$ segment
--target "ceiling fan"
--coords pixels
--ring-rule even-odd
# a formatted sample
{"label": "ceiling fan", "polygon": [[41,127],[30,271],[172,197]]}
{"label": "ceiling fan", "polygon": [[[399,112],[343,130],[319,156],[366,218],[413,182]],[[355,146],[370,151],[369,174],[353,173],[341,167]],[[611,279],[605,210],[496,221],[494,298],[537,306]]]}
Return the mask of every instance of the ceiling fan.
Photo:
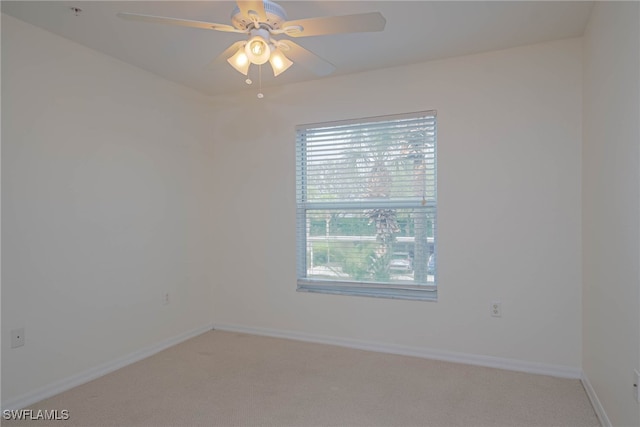
{"label": "ceiling fan", "polygon": [[235,42],[216,59],[226,59],[229,64],[242,74],[247,75],[251,64],[261,65],[269,61],[275,77],[288,69],[294,62],[321,76],[329,74],[335,70],[335,66],[290,40],[276,40],[273,36],[303,37],[347,33],[383,31],[386,23],[385,18],[378,12],[339,16],[311,18],[288,21],[283,7],[269,0],[260,0],[256,1],[236,1],[237,5],[231,13],[231,25],[156,16],[127,13],[117,13],[123,19],[245,34],[247,39]]}

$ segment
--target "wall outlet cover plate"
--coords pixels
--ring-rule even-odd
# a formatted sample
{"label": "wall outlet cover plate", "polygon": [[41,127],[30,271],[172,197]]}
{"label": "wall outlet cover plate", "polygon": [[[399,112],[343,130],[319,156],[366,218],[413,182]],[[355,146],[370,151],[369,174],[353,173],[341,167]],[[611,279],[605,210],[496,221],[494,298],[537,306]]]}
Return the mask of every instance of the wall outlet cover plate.
{"label": "wall outlet cover plate", "polygon": [[25,333],[24,328],[18,328],[20,329],[15,329],[11,331],[11,348],[16,348],[24,345],[25,343]]}

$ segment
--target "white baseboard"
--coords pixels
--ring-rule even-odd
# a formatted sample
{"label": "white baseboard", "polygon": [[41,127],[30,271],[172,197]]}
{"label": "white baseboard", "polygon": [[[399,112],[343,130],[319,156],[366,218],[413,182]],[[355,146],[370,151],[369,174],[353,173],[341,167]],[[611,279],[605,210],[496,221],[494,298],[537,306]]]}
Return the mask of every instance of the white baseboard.
{"label": "white baseboard", "polygon": [[75,387],[95,379],[126,366],[153,355],[186,340],[213,329],[212,325],[209,324],[168,339],[156,344],[103,364],[67,378],[62,379],[36,390],[8,400],[2,403],[2,410],[17,410]]}
{"label": "white baseboard", "polygon": [[213,329],[290,339],[301,341],[326,344],[371,351],[446,361],[537,374],[547,375],[564,378],[581,379],[589,397],[603,426],[610,427],[611,425],[587,378],[580,369],[565,366],[544,364],[518,360],[416,347],[349,339],[290,331],[259,328],[228,324],[216,324],[200,327],[109,362],[27,393],[2,403],[2,410],[11,410],[20,409],[95,379],[150,356],[186,340]]}
{"label": "white baseboard", "polygon": [[583,372],[581,377],[581,381],[591,403],[594,409],[602,427],[613,427],[601,403],[598,398],[596,393],[588,379],[585,373]]}
{"label": "white baseboard", "polygon": [[250,327],[239,325],[214,323],[215,330],[245,333],[304,341],[386,353],[418,357],[501,369],[573,379],[581,379],[582,375],[581,369],[567,366],[545,364],[534,362],[480,355],[432,349],[349,339],[282,330]]}

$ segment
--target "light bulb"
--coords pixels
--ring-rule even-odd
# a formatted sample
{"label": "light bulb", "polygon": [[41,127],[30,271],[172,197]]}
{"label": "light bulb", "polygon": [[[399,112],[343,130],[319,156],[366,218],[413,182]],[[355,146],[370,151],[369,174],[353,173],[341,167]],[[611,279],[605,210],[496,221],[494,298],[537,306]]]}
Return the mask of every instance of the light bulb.
{"label": "light bulb", "polygon": [[248,63],[248,59],[245,53],[243,52],[242,52],[236,56],[235,61],[236,65],[240,67],[241,67]]}
{"label": "light bulb", "polygon": [[266,63],[269,59],[271,53],[271,49],[269,45],[265,39],[260,35],[256,35],[255,37],[251,38],[245,46],[245,52],[247,56],[249,61],[254,64],[258,65]]}
{"label": "light bulb", "polygon": [[259,56],[262,55],[266,48],[265,43],[261,40],[256,40],[252,42],[251,43],[251,52],[255,55]]}

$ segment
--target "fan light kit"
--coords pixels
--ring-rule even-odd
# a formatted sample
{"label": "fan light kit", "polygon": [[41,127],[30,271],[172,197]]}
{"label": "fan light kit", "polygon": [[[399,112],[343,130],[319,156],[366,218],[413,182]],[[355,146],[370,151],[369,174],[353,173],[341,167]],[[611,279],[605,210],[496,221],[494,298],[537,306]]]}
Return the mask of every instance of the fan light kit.
{"label": "fan light kit", "polygon": [[[348,33],[382,31],[386,23],[385,18],[378,12],[340,16],[311,18],[288,21],[284,8],[269,0],[259,0],[257,1],[236,1],[237,5],[231,13],[231,25],[156,16],[127,13],[117,13],[120,18],[131,20],[181,26],[227,32],[246,34],[249,39],[236,42],[217,57],[216,61],[225,60],[236,70],[247,77],[251,64],[261,66],[269,61],[275,78],[296,63],[321,76],[327,75],[335,70],[335,66],[290,40],[277,40],[271,37],[282,35],[295,38],[300,37]],[[251,80],[247,78],[246,82],[250,85]]]}

